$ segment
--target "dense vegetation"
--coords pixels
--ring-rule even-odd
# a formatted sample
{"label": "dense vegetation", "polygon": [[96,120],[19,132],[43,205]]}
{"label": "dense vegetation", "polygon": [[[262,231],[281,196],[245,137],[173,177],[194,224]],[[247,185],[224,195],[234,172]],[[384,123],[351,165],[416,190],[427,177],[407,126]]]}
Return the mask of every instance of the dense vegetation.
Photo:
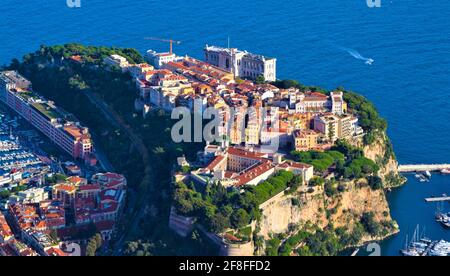
{"label": "dense vegetation", "polygon": [[95,235],[90,238],[87,244],[86,251],[86,255],[89,256],[95,256],[96,253],[99,248],[101,248],[103,241],[102,237],[100,233],[96,233]]}
{"label": "dense vegetation", "polygon": [[290,187],[294,189],[302,183],[301,177],[296,176],[292,173],[287,171],[280,171],[257,186],[246,187],[243,193],[233,188],[227,189],[221,185],[210,183],[205,187],[198,185],[197,186],[192,182],[187,185],[183,183],[176,183],[174,194],[174,200],[175,206],[178,212],[183,215],[199,218],[200,223],[206,227],[210,232],[220,233],[227,229],[239,229],[244,227],[254,220],[258,220],[260,215],[259,205],[279,193]]}
{"label": "dense vegetation", "polygon": [[300,229],[293,227],[292,232],[286,237],[287,234],[281,234],[274,237],[266,242],[266,255],[271,256],[288,256],[292,255],[307,256],[333,256],[337,255],[346,248],[359,245],[364,235],[369,235],[373,237],[378,237],[388,234],[394,227],[393,223],[386,221],[376,222],[373,213],[369,212],[362,214],[359,222],[356,222],[352,229],[345,227],[334,227],[330,225],[322,229],[308,223]]}
{"label": "dense vegetation", "polygon": [[362,226],[350,233],[347,228],[334,228],[331,226],[321,229],[315,226],[309,224],[292,234],[286,239],[283,234],[273,238],[266,243],[266,255],[271,256],[288,256],[292,255],[305,256],[331,256],[338,255],[338,253],[346,247],[356,245],[361,239],[362,235],[359,231],[364,232]]}
{"label": "dense vegetation", "polygon": [[329,151],[325,152],[311,151],[304,152],[296,151],[292,151],[291,153],[294,157],[295,161],[310,164],[314,166],[314,170],[318,172],[323,172],[325,171],[334,164],[340,160],[344,161],[345,156],[341,153],[337,151]]}
{"label": "dense vegetation", "polygon": [[336,165],[336,174],[347,179],[356,179],[368,176],[377,174],[379,167],[374,161],[365,157],[361,149],[351,145],[347,142],[343,140],[338,140],[332,149],[340,152],[345,155],[345,161],[339,160]]}
{"label": "dense vegetation", "polygon": [[297,88],[301,91],[305,92],[310,91],[319,92],[324,94],[328,94],[327,90],[317,86],[307,86],[300,83],[299,81],[295,80],[277,80],[277,81],[270,83],[273,85],[281,89]]}
{"label": "dense vegetation", "polygon": [[[114,54],[117,54],[127,58],[128,62],[133,63],[143,63],[144,61],[143,56],[135,49],[129,48],[85,46],[81,44],[71,43],[71,44],[48,46],[42,45],[37,53],[28,54],[23,57],[23,62],[28,63],[32,62],[34,58],[38,56],[47,59],[48,62],[57,62],[62,59],[68,59],[73,56],[81,56],[83,61],[90,64],[102,65],[104,58]],[[13,64],[19,64],[18,60],[13,60]]]}
{"label": "dense vegetation", "polygon": [[337,176],[341,176],[347,179],[357,179],[369,175],[378,173],[379,167],[372,160],[365,158],[361,149],[352,146],[348,143],[342,140],[338,140],[332,150],[324,152],[312,151],[301,152],[297,151],[292,151],[291,154],[294,157],[295,161],[301,162],[313,165],[316,172],[322,173],[334,165],[335,165],[335,172]]}
{"label": "dense vegetation", "polygon": [[379,169],[378,165],[373,161],[364,157],[362,149],[353,146],[343,140],[338,140],[330,151],[322,152],[313,151],[301,152],[293,151],[291,153],[296,161],[311,164],[314,166],[315,171],[319,172],[323,172],[333,166],[335,167],[334,171],[337,178],[342,177],[346,179],[356,179],[377,173]]}
{"label": "dense vegetation", "polygon": [[365,144],[372,144],[381,133],[387,130],[387,121],[380,117],[374,105],[369,101],[365,97],[350,91],[344,91],[344,100],[347,102],[349,111],[353,112],[354,114],[358,116],[360,126],[364,129],[365,133],[364,140]]}

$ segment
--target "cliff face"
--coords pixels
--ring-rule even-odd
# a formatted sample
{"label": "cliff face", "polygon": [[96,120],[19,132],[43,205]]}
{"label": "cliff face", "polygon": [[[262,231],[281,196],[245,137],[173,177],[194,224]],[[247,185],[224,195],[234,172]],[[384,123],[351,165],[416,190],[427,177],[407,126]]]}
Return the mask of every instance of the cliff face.
{"label": "cliff face", "polygon": [[[310,191],[305,187],[297,193],[293,195],[287,195],[280,197],[276,200],[262,209],[262,218],[260,222],[260,230],[259,235],[263,235],[266,240],[270,239],[270,234],[288,233],[290,225],[302,225],[308,222],[323,228],[330,224],[336,227],[346,226],[351,232],[357,223],[360,223],[363,213],[373,213],[375,221],[379,223],[389,223],[396,226],[390,215],[390,211],[384,190],[372,190],[367,184],[366,179],[360,179],[343,183],[344,190],[335,195],[328,197],[322,187],[314,187],[314,193]],[[379,175],[383,182],[385,188],[390,188],[399,185],[403,183],[403,179],[398,173],[397,169],[398,165],[387,138],[384,134],[372,145],[363,147],[365,156],[370,159],[376,162],[380,167]],[[380,239],[393,234],[399,230],[395,228],[385,232],[384,234],[378,237],[373,237],[367,234],[361,238],[361,242]],[[295,196],[299,201],[292,200]],[[295,206],[292,202],[296,202]]]}
{"label": "cliff face", "polygon": [[[284,196],[270,205],[265,207],[262,212],[263,215],[260,224],[260,234],[266,239],[270,239],[270,234],[286,233],[289,229],[289,225],[302,225],[308,222],[323,228],[331,223],[335,227],[346,227],[351,231],[364,213],[371,212],[377,222],[391,222],[390,210],[383,190],[378,190],[374,191],[363,181],[354,181],[346,183],[346,190],[333,197],[327,197],[322,188],[316,188],[315,192],[311,194],[302,194],[301,205],[295,206],[291,203],[294,196]],[[377,238],[368,236],[364,236],[362,241],[372,240]],[[394,232],[388,233],[393,234]]]}
{"label": "cliff face", "polygon": [[275,201],[271,204],[263,208],[262,213],[262,219],[260,223],[260,228],[261,230],[259,234],[264,236],[265,239],[269,239],[271,233],[276,234],[288,232],[289,225],[294,224],[301,224],[309,221],[314,224],[325,227],[328,224],[324,210],[325,205],[320,191],[310,195],[304,195],[301,200],[301,204],[295,207],[292,203],[292,198],[295,196],[284,196]]}
{"label": "cliff face", "polygon": [[364,155],[368,158],[376,162],[380,167],[378,175],[382,180],[385,188],[392,188],[397,187],[401,185],[405,182],[405,178],[398,173],[398,163],[393,152],[392,147],[387,136],[383,133],[373,144],[363,147]]}

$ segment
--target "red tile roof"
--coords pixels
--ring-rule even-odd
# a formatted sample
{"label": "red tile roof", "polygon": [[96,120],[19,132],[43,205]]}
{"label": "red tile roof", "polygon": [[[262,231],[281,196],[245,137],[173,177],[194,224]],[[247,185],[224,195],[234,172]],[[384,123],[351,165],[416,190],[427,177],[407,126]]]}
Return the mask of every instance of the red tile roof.
{"label": "red tile roof", "polygon": [[100,190],[100,185],[96,184],[89,184],[85,185],[81,185],[79,188],[80,191],[89,191]]}
{"label": "red tile roof", "polygon": [[215,169],[215,167],[219,165],[225,158],[224,156],[220,155],[218,156],[217,156],[207,165],[206,169],[211,171]]}
{"label": "red tile roof", "polygon": [[227,150],[228,153],[232,155],[253,159],[257,159],[260,160],[264,158],[265,154],[256,152],[251,152],[246,150],[240,149],[233,147],[229,147]]}
{"label": "red tile roof", "polygon": [[247,184],[249,182],[265,173],[274,168],[273,164],[269,161],[265,161],[265,162],[255,167],[244,173],[238,177],[237,176],[238,182],[238,186]]}

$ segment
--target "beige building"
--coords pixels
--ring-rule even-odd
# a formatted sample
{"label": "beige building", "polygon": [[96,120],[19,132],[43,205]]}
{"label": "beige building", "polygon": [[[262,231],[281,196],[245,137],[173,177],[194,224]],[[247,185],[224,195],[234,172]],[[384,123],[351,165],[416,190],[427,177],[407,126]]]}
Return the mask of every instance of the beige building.
{"label": "beige building", "polygon": [[145,74],[154,70],[154,67],[146,63],[143,63],[139,64],[135,64],[128,67],[128,70],[133,77],[136,78],[144,79],[145,78]]}
{"label": "beige building", "polygon": [[246,129],[245,130],[245,141],[246,145],[258,145],[260,141],[260,127],[258,123],[252,123],[248,124]]}
{"label": "beige building", "polygon": [[355,117],[350,115],[346,115],[341,117],[339,123],[338,134],[339,138],[344,139],[349,139],[354,136],[356,129],[358,121],[359,120]]}
{"label": "beige building", "polygon": [[257,185],[265,180],[279,170],[286,170],[291,171],[295,174],[301,174],[304,181],[309,181],[313,175],[313,166],[306,164],[291,162],[283,162],[280,155],[275,154],[272,159],[266,154],[233,147],[228,147],[226,150],[214,150],[214,156],[209,158],[211,162],[205,167],[191,172],[191,177],[196,181],[205,184],[212,181],[217,182],[224,186],[232,186],[239,187],[245,185]]}
{"label": "beige building", "polygon": [[336,115],[342,115],[346,113],[347,111],[347,105],[345,101],[343,99],[343,92],[340,91],[330,92],[331,110],[331,112]]}
{"label": "beige building", "polygon": [[316,116],[314,119],[314,130],[315,130],[323,134],[323,138],[328,141],[335,142],[339,137],[339,124],[340,118],[337,116],[332,114],[328,114],[326,115]]}
{"label": "beige building", "polygon": [[306,151],[311,150],[317,147],[318,141],[319,133],[313,130],[305,129],[307,130],[298,130],[294,131],[293,135],[294,139],[294,149],[298,151]]}
{"label": "beige building", "polygon": [[358,124],[358,118],[352,115],[345,115],[339,116],[332,114],[320,116],[315,117],[314,122],[314,129],[322,133],[325,139],[330,140],[330,136],[332,136],[331,143],[339,139],[350,139],[355,136],[363,134],[363,130]]}

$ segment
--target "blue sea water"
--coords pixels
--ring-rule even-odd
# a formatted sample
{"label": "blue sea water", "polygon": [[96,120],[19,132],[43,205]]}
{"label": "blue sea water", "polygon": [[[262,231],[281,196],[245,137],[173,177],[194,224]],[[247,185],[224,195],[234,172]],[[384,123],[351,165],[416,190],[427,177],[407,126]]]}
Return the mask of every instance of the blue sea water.
{"label": "blue sea water", "polygon": [[[368,8],[365,0],[302,0],[290,1],[262,0],[247,1],[139,0],[81,0],[82,8],[72,9],[67,7],[66,0],[2,0],[0,7],[0,64],[5,64],[15,57],[20,57],[44,44],[48,45],[72,42],[78,42],[94,45],[110,45],[136,48],[142,51],[147,49],[166,50],[168,45],[143,39],[148,36],[171,38],[183,41],[174,48],[177,54],[187,54],[201,58],[204,44],[227,45],[227,36],[231,41],[231,46],[278,58],[278,77],[298,79],[307,85],[319,85],[331,89],[341,85],[364,95],[374,102],[380,112],[389,122],[389,133],[400,163],[419,163],[450,162],[450,2],[433,0],[382,0],[382,8]],[[424,203],[423,198],[435,194],[450,193],[450,177],[435,176],[429,184],[418,183],[410,177],[407,185],[390,193],[388,197],[394,218],[399,222],[402,233],[382,243],[382,254],[397,255],[407,231],[411,232],[417,223],[426,226],[428,236],[434,239],[443,238],[450,240],[450,233],[433,222],[434,206]],[[345,49],[354,49],[364,57],[373,59],[374,63],[370,66],[349,54]]]}

